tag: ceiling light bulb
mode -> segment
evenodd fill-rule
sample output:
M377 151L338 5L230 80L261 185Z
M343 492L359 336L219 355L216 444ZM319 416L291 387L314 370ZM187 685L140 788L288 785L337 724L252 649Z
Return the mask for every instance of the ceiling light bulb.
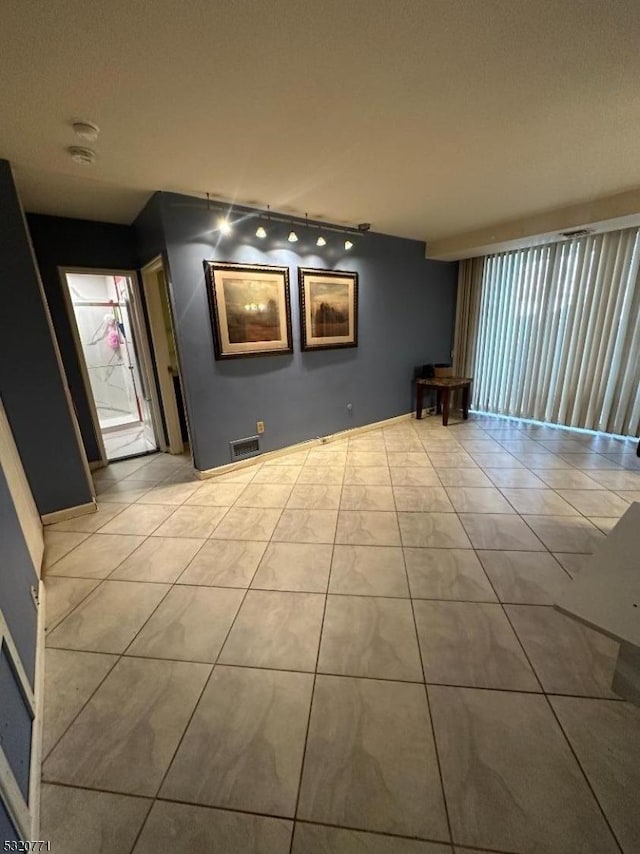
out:
M292 228L288 236L288 241L291 242L296 242L298 241L298 237L296 233Z
M227 218L219 218L218 221L218 228L221 234L226 235L230 234L232 230L232 226Z
M261 225L257 228L256 232L256 236L261 239L263 239L267 237L267 233L265 228Z
M71 146L66 149L73 161L82 165L91 165L95 163L96 155L94 150L86 147L76 146Z
M321 247L326 245L326 239L321 235L317 238L316 245Z
M72 124L72 128L75 134L80 138L86 141L94 142L98 139L99 130L98 126L90 122L84 121L74 121Z
M344 243L344 246L345 250L350 250L353 246L353 242L348 239L346 239Z

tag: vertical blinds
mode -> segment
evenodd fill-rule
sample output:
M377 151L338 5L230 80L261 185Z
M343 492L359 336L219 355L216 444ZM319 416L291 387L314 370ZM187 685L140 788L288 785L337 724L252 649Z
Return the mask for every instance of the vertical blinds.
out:
M638 435L640 416L640 229L634 228L461 262L456 323L455 364L458 372L474 377L474 409L621 434Z

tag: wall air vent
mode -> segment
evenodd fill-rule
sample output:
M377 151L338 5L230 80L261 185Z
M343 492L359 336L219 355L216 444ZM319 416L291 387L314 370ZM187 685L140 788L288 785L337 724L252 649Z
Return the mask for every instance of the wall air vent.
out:
M260 454L259 436L255 436L229 442L231 460L234 461L255 456Z
M577 229L561 232L558 235L564 238L577 238L586 236L592 233L591 229L581 228L582 229Z

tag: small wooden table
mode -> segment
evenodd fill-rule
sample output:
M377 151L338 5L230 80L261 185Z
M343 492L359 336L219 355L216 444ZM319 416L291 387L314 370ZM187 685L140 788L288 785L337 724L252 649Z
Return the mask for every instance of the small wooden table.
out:
M442 420L443 426L447 426L449 413L450 393L458 389L462 389L462 400L463 418L468 420L470 398L471 378L448 377L444 378L438 378L416 379L416 419L422 419L424 389L434 389L437 393L437 413L442 412Z

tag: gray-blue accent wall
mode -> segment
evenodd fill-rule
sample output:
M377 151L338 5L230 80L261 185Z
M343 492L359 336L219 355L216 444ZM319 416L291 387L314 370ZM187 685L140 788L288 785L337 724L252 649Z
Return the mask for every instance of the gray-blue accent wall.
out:
M0 293L3 309L3 324L0 339L0 394L37 507L41 515L92 501L92 492L69 406L48 318L48 308L44 300L29 235L9 164L6 160L0 160Z
M302 228L298 244L287 243L288 225L271 223L266 241L256 238L257 219L248 208L232 211L233 234L222 238L215 226L220 210L210 210L203 199L161 192L153 197L136 222L142 264L163 248L166 257L187 414L196 468L203 470L230 463L229 441L255 435L257 419L266 422L260 449L266 451L407 413L413 407L412 382L414 367L427 362L449 362L452 348L456 294L457 264L425 260L425 245L421 242L371 232L356 239L353 249L347 253L338 234L327 232L328 245L319 250L314 244L319 232ZM289 266L294 350L291 355L275 355L216 362L203 262L207 260ZM359 331L357 348L308 352L300 351L297 268L301 266L356 271L359 275Z

